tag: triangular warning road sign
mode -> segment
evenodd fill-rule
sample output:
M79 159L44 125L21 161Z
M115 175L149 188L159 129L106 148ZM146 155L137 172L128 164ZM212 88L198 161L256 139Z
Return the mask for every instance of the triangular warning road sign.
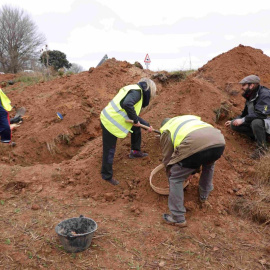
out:
M148 54L147 53L144 61L146 63L151 63L151 62L150 58Z

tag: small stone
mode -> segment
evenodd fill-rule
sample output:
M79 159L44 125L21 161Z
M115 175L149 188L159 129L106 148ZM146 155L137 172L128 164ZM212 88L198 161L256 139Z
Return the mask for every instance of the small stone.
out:
M125 196L129 196L130 192L127 190L125 190L123 194Z
M215 220L214 222L215 226L220 227L221 225L221 221L219 220Z
M194 202L190 201L185 203L185 208L186 206L187 211L191 211L197 208L197 206Z
M235 194L238 196L244 196L246 193L246 188L240 188L242 189L238 190Z
M159 267L164 267L166 263L165 261L160 261L159 263Z
M43 186L41 185L40 185L36 187L36 192L38 193L42 191L43 190Z
M114 193L106 193L104 194L105 200L110 202L115 200L115 198Z
M31 208L33 210L39 210L40 208L40 206L36 204L33 204Z

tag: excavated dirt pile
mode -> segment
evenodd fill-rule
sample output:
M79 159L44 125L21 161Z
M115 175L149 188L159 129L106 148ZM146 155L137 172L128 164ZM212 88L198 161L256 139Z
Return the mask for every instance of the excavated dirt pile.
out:
M261 51L247 46L240 45L235 48L214 58L196 72L184 79L182 75L172 75L165 71L157 72L141 69L129 63L110 59L97 68L75 75L67 76L27 86L20 82L16 82L16 75L0 75L0 82L15 80L13 85L3 83L2 88L16 107L25 107L27 111L22 124L13 131L13 139L17 145L11 149L1 146L0 165L1 232L0 241L0 266L4 269L195 269L269 269L269 229L248 220L235 216L230 209L231 202L238 196L245 196L253 186L254 162L248 158L255 146L254 143L226 128L224 122L241 113L244 103L238 83L243 77L252 74L259 75L263 85L270 87L270 58ZM221 130L226 140L225 153L217 163L214 178L215 188L207 205L203 207L199 205L197 192L199 175L194 175L185 192L185 202L189 226L185 229L178 229L162 223L161 214L167 212L167 196L159 195L152 190L149 184L149 176L152 170L161 163L161 153L159 145L159 137L154 133L143 132L142 150L150 153L147 158L132 161L128 157L130 149L130 136L122 140L118 140L114 165L115 176L121 183L115 188L101 179L100 174L102 151L102 143L99 113L114 96L122 86L138 82L141 77L151 77L157 83L157 96L146 110L140 115L158 130L163 118L184 114L195 114ZM98 230L88 251L72 256L62 250L54 228L61 220L80 215L89 216L98 223ZM57 117L57 111L64 115L62 120Z

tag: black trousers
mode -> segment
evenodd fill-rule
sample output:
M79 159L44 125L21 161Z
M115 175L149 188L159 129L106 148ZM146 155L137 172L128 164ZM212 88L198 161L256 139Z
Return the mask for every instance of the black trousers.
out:
M113 175L113 169L112 167L116 148L117 138L117 137L110 133L101 123L102 131L103 149L102 166L101 171L102 179L107 180L108 180L112 179ZM133 125L132 129L133 133L131 133L131 149L140 151L141 143L141 128L139 127L134 127Z
M206 165L214 162L220 158L224 151L225 147L226 146L219 146L221 147L216 147L204 150L196 153L184 159L178 164L182 166L183 167L188 168L192 168L196 169L200 167L202 165Z
M266 147L266 142L267 134L265 128L265 124L263 119L255 119L249 124L245 123L239 126L235 126L232 124L235 119L231 121L231 129L242 134L244 134L251 138L252 140L256 140L258 146L262 147Z

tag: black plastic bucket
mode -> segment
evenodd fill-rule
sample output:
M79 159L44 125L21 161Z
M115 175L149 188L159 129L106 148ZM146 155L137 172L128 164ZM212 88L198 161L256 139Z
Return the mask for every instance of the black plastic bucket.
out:
M74 253L82 251L86 249L90 246L94 232L97 230L97 224L94 220L85 217L81 215L79 218L71 218L63 221L56 226L55 229L56 232L59 236L61 243L66 251L69 252Z

